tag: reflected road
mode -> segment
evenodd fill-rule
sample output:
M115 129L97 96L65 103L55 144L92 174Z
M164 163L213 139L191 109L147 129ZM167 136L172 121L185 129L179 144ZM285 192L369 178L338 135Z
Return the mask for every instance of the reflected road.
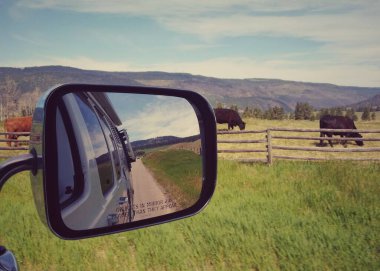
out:
M155 217L174 212L177 208L169 208L170 204L167 200L170 200L170 196L164 192L164 191L147 168L144 165L141 160L142 159L137 159L132 165L132 176L134 191L134 204L135 214L134 221L140 220L148 218Z

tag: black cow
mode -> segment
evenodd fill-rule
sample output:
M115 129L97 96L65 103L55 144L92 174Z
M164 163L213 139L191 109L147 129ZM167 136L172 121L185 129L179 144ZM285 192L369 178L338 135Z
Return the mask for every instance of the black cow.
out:
M326 115L320 118L320 129L357 129L355 125L353 120L347 117L341 116L336 116ZM363 138L361 137L363 136L356 132L321 132L320 134L321 138L326 136L331 138L333 134L334 135L340 135L341 137L354 138ZM357 145L362 146L364 145L363 141L355 141ZM328 141L331 147L333 147L332 142L330 139ZM347 141L343 141L342 145L346 146ZM320 140L320 144L322 147L323 143L323 140Z
M245 122L243 122L239 115L235 110L229 109L221 109L217 108L219 109L214 109L215 114L217 123L221 124L226 123L228 124L228 131L231 127L232 130L235 126L237 126L241 129L239 130L244 130L245 128Z

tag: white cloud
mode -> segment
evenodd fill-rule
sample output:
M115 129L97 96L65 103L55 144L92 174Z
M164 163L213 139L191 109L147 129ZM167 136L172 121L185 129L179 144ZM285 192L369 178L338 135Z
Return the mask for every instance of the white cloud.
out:
M160 66L160 70L171 72L180 72L187 71L194 74L198 74L223 78L274 78L298 81L326 83L331 83L340 85L361 86L367 86L376 87L380 86L380 67L365 64L359 65L353 65L345 63L336 63L333 61L324 60L309 62L282 59L265 61L258 61L246 58L217 58L206 60L207 61L169 64Z
M80 56L78 57L69 58L59 57L54 57L50 58L51 63L57 63L58 65L67 66L77 67L79 68L96 70L113 71L124 71L128 70L132 68L129 64L125 62L101 61L90 58L88 57Z
M200 1L169 0L157 1L153 0L141 1L127 1L113 0L109 1L91 0L84 1L72 0L63 1L55 0L39 0L29 1L23 0L17 3L21 7L40 9L59 9L77 12L100 13L114 13L149 17L158 22L164 27L176 32L195 35L207 42L214 41L218 39L245 36L260 36L289 37L307 39L319 42L326 43L325 48L331 55L339 56L352 64L379 58L380 38L378 27L380 23L380 1L370 0L363 1L349 0L313 2L304 0L281 1L273 0L262 1L256 0L240 0L232 1L222 0ZM362 59L363 54L347 54L349 47L350 51L363 51L366 58ZM183 49L194 49L194 45L184 45ZM215 46L218 44L213 42L211 46Z
M115 0L104 1L100 0L68 0L64 1L56 0L20 0L17 5L24 7L40 9L58 9L69 10L79 12L104 13L133 14L161 17L168 14L172 15L174 14L187 15L202 14L212 12L224 12L227 10L239 10L261 12L282 12L307 9L316 12L321 12L327 10L335 10L344 7L356 7L364 5L374 5L378 2L371 0L363 1L359 2L354 0L337 0L333 2L329 1L290 0L288 1L268 0L264 1L260 0L237 0L233 1L223 0L196 1L192 0L164 0L160 1L152 0L141 1Z
M201 17L186 21L173 17L162 19L161 22L173 30L183 32L200 36L205 39L211 39L233 37L262 35L284 37L290 37L305 38L317 41L326 42L375 42L379 40L377 25L379 25L380 20L377 14L373 14L366 18L363 14L353 13L347 13L345 14L325 15L321 14L315 15L291 16L254 16L243 14L232 14L228 16L212 17Z
M72 0L61 1L57 0L22 0L17 3L19 7L39 9L49 9L68 10L76 12L97 13L113 13L149 17L170 29L178 32L196 35L205 39L214 39L226 37L261 35L284 36L307 38L313 40L327 42L343 42L374 43L379 44L378 26L380 22L380 2L374 0L358 1L354 0L338 1L320 1L316 3L304 0L281 1L275 0L262 1L258 0L238 0L234 1L220 0L203 1L167 0L128 1L114 0L109 1L91 0L84 1Z
M51 44L42 37L34 33L33 34L29 33L25 35L21 35L13 33L12 36L12 38L19 41L23 43L28 43L26 44L34 45L40 47L47 47Z
M153 138L163 136L170 136L185 137L199 134L199 126L198 121L193 109L187 101L181 98L169 97L165 97L165 99L158 99L155 103L146 105L139 111L134 113L132 118L129 118L123 121L123 125L128 131L131 141Z
M99 60L92 58L84 56L72 57L69 58L63 57L42 56L36 59L24 59L21 61L14 61L6 62L6 61L2 63L3 66L18 67L42 66L51 65L57 65L74 67L78 68L91 70L112 71L145 71L143 66L140 68L125 61L109 61Z
M51 65L59 65L68 66L92 70L115 71L157 71L187 73L222 78L264 78L289 80L310 82L331 83L341 85L361 86L376 87L380 87L380 67L371 63L352 64L343 59L340 61L335 58L327 59L323 58L316 61L307 61L302 59L302 56L296 54L294 55L285 55L274 60L264 60L260 61L243 57L213 58L200 61L176 62L156 63L144 66L124 62L100 61L90 58L80 56L75 58L50 58L34 60L25 60L19 63L3 63L4 66L21 67ZM365 55L367 51L355 51L357 55ZM347 54L354 54L354 52L347 49ZM293 57L299 59L294 61Z
M83 56L70 58L60 57L48 57L17 63L13 61L9 66L29 66L53 64L108 71L138 71L157 70L171 72L186 72L224 78L247 78L251 77L276 78L317 82L326 82L345 85L379 86L380 62L380 38L378 27L380 23L380 1L373 0L359 1L354 0L324 1L315 1L299 0L285 1L269 0L265 1L255 0L214 0L206 1L164 0L130 1L112 0L108 1L92 0L83 1L73 0L62 1L54 0L39 0L29 1L23 0L18 2L18 7L37 9L53 9L92 13L112 13L148 17L174 32L193 35L201 39L200 45L194 44L183 44L177 49L188 52L202 48L209 48L209 50L223 45L223 40L236 37L247 36L254 38L261 36L268 36L285 38L289 37L312 40L320 43L320 47L303 58L298 56L297 50L292 54L280 56L276 53L276 59L269 55L264 56L265 60L258 61L254 59L237 57L225 58L211 58L200 61L175 62L170 60L156 64L153 59L149 65L143 65L122 61L104 61ZM116 36L111 39L119 39L124 43L126 37Z

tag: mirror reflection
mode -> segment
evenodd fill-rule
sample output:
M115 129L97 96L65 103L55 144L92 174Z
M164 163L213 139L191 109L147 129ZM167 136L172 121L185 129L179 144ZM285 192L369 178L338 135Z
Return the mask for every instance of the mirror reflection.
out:
M185 99L167 96L118 93L81 92L65 94L59 102L56 115L58 187L62 218L67 227L77 230L105 227L159 216L179 211L192 206L199 198L202 187L202 163L200 133L198 120L193 108Z

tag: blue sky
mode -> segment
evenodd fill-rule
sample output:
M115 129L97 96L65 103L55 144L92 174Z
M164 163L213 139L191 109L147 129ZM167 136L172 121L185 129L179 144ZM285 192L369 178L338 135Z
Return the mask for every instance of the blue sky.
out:
M276 1L240 0L229 1L225 0L194 1L184 0L109 1L91 0L84 1L76 0L28 0L0 1L0 66L20 67L50 65L62 65L88 69L112 71L153 71L182 72L222 78L275 78L289 80L329 83L347 85L380 87L380 1L368 0L309 1L303 0Z

